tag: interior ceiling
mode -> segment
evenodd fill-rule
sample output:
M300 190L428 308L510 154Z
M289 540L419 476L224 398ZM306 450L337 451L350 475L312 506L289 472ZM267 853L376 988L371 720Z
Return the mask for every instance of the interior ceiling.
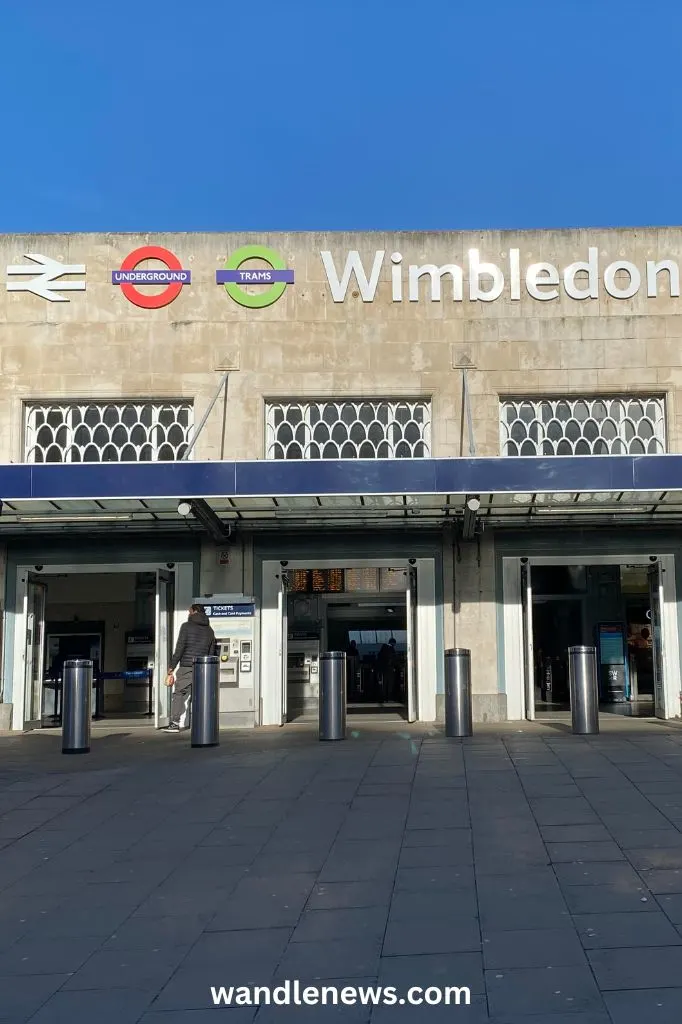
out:
M205 502L224 523L256 529L275 529L283 527L356 527L370 523L389 526L440 526L450 521L462 521L468 496L463 494L394 495L300 496L209 498ZM625 516L629 523L682 522L682 491L664 491L541 493L492 493L479 495L481 504L476 518L485 526L509 526L593 523L616 524ZM57 501L29 500L3 502L0 525L13 532L84 529L88 531L130 529L140 530L181 529L203 533L203 526L192 516L184 517L178 513L178 499L131 499L61 499Z

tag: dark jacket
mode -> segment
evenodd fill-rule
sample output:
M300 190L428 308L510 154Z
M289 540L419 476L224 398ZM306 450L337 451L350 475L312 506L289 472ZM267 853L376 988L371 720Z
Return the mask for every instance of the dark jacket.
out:
M199 611L189 617L188 621L182 624L171 660L169 668L173 670L179 665L186 668L193 667L194 658L214 654L216 647L216 638L205 612Z

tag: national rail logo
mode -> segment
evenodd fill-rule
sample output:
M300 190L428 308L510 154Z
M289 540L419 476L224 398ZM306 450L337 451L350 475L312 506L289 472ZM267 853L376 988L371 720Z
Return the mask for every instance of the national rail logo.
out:
M269 307L282 296L288 284L294 284L294 271L287 268L284 261L277 252L261 245L249 245L236 250L227 260L224 269L216 271L216 283L224 285L227 293L237 303L245 307L255 309ZM264 291L246 292L243 285L268 286ZM244 263L256 259L267 266L252 266L242 270Z
M130 253L123 261L120 269L112 272L112 284L120 286L122 292L129 302L146 309L156 309L164 307L175 300L184 286L191 283L191 272L182 268L180 261L172 252L160 246L148 245L139 248ZM167 285L162 292L155 294L146 294L138 290L137 285ZM141 262L153 259L165 264L165 269L136 269Z

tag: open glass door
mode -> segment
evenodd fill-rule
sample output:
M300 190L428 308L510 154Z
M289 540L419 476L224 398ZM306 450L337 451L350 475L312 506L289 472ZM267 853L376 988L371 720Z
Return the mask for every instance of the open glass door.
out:
M158 570L156 576L155 631L155 653L153 669L153 697L155 728L168 726L170 719L171 688L164 685L173 650L174 636L175 573Z
M416 566L409 566L407 573L406 604L407 647L407 703L408 721L413 722L417 720L418 714L418 683L417 658L418 650L417 639L418 635L417 628L417 571Z
M651 618L655 713L656 717L665 718L664 658L662 616L664 605L662 567L660 559L648 567L649 595Z
M26 581L25 604L26 639L25 644L24 719L24 728L40 726L42 718L43 686L45 659L45 642L46 638L45 621L47 586L44 580L29 573Z
M525 687L526 719L535 720L535 679L533 633L532 585L531 576L531 565L526 561L521 561L521 595L523 638L523 664Z
M278 595L278 652L279 678L281 693L281 725L286 724L288 717L288 600L289 580L286 572L282 571L280 575L280 585Z

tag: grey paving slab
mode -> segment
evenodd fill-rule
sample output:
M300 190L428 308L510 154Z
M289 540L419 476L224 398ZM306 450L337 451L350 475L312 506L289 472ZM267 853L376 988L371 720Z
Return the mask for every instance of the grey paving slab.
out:
M99 1024L135 1024L155 997L156 991L122 990L107 991L104 999L100 991L58 991L43 1004L37 1014L31 1018L32 1024L84 1024L90 1021L95 1021Z
M32 936L21 939L0 955L0 976L38 975L45 974L64 974L77 971L82 965L99 947L102 941L100 937L73 937L57 942L52 939L44 937Z
M391 921L406 920L413 920L424 917L432 918L447 917L451 919L477 917L478 907L475 890L471 888L458 890L395 890L390 905L390 917Z
M231 932L207 933L201 936L186 956L182 965L183 969L198 971L205 967L214 969L215 984L237 984L241 974L251 979L260 971L272 974L289 943L292 933L291 928L267 928Z
M676 925L682 925L682 894L661 894L656 896L656 900L661 909L672 923Z
M532 811L539 825L543 826L558 825L599 824L599 819L589 803L582 798L539 798L530 801Z
M520 1014L537 1015L544 1023L551 1014L568 1012L575 1015L601 1011L605 1006L590 969L585 965L485 971L490 1016L501 1019L505 1014Z
M237 828L231 825L227 826L221 826L211 830L201 841L197 848L208 846L244 846L258 850L262 848L275 833L271 826L252 826Z
M386 929L388 911L387 907L373 907L369 908L353 908L326 910L310 910L302 914L291 938L292 942L326 941L353 937L375 939L381 939Z
M341 939L322 942L306 942L290 943L276 971L277 979L311 978L310 980L377 976L381 951L381 940L373 940Z
M354 993L352 997L350 991L346 995L346 1001L356 998L357 1002L334 1005L330 1002L328 996L326 1005L321 1005L317 1002L312 1002L307 1005L279 1006L273 1005L261 1007L256 1018L259 1024L278 1024L278 1022L298 1022L309 1018L320 1023L347 1021L351 1024L367 1024L372 1018L372 1008L362 1003L359 996ZM315 990L315 986L310 986L309 1000L322 1000L322 995ZM341 996L339 992L339 1001Z
M601 842L547 842L547 849L549 859L554 863L560 863L610 862L623 861L625 856L617 844L613 840Z
M581 1011L578 1017L573 1012L557 1013L544 1013L540 1016L532 1014L520 1013L505 1014L488 1018L490 1024L578 1024L578 1020L582 1024L613 1024L612 1019L606 1010L601 1011L597 1010L587 1012Z
M470 828L435 828L433 829L413 829L404 832L402 845L403 849L418 847L436 847L443 846L448 847L460 845L464 849L472 843L472 834Z
M205 930L213 915L209 914L189 914L164 917L131 916L111 933L102 945L101 949L124 950L148 949L165 946L180 946L191 947Z
M664 829L613 829L612 834L623 850L660 849L682 847L682 831L672 827Z
M411 919L391 918L386 929L383 945L383 956L387 957L437 953L455 953L481 950L481 942L478 918L440 916L442 917L415 917Z
M627 851L628 860L638 871L678 869L682 871L682 846L672 846L661 848L641 848Z
M0 1019L12 1021L24 1021L34 1016L40 1009L63 985L68 979L68 974L58 975L43 974L34 976L24 975L18 976L14 975L0 976Z
M663 912L644 913L623 913L574 915L573 919L583 945L587 949L664 946L681 945L682 941L679 934Z
M578 936L573 928L559 929L530 929L507 931L489 931L484 929L482 947L484 964L487 969L551 968L561 966L573 966L586 965L586 956Z
M559 863L553 866L557 878L562 887L612 884L617 885L623 889L635 889L641 887L642 883L641 877L633 867L627 863L621 862L593 862L587 863L583 862Z
M329 845L317 846L311 844L310 849L297 852L279 852L269 853L261 852L247 863L249 876L254 877L262 876L268 877L285 869L293 874L317 873L321 871L329 857ZM240 849L233 846L233 850Z
M101 950L93 954L84 965L75 971L63 987L63 991L78 990L95 990L108 993L112 989L159 990L173 974L188 952L188 947L173 945L171 946L157 946L143 950L123 950L113 949Z
M605 992L604 999L613 1024L641 1024L646 1021L655 1024L678 1024L682 1017L682 987L674 988L648 989Z
M400 868L395 874L395 890L400 891L433 890L448 890L473 889L475 881L473 866L443 866Z
M542 826L540 830L542 838L546 843L581 843L610 841L612 836L602 823L598 824L574 825L556 825Z
M612 885L605 884L593 886L569 886L564 890L567 905L573 915L596 913L600 914L619 913L648 913L655 912L659 909L655 898L646 888L634 889L616 884Z
M316 880L315 874L288 875L265 878L244 878L235 889L229 899L225 901L210 923L209 930L216 931L239 930L259 928L295 926L309 897Z
M393 879L389 879L382 881L356 882L319 882L314 885L307 902L307 910L323 910L385 906L389 905L393 888Z
M662 869L660 870L652 870L642 871L641 876L647 887L656 895L663 894L682 894L682 869Z
M213 1007L204 1009L155 1011L145 1013L140 1019L140 1024L215 1024L216 1014L216 1009ZM227 1024L250 1024L255 1018L257 1011L257 1007L238 1007L230 1008L222 1007L220 1013L226 1016L220 1018Z
M424 845L403 847L400 854L398 864L399 868L413 868L441 866L465 866L473 864L473 849L470 841L467 836L463 841L458 841L448 845Z
M588 951L588 957L596 978L602 990L613 990L668 987L682 987L682 947L678 945L650 948L643 947L614 949L603 949Z

